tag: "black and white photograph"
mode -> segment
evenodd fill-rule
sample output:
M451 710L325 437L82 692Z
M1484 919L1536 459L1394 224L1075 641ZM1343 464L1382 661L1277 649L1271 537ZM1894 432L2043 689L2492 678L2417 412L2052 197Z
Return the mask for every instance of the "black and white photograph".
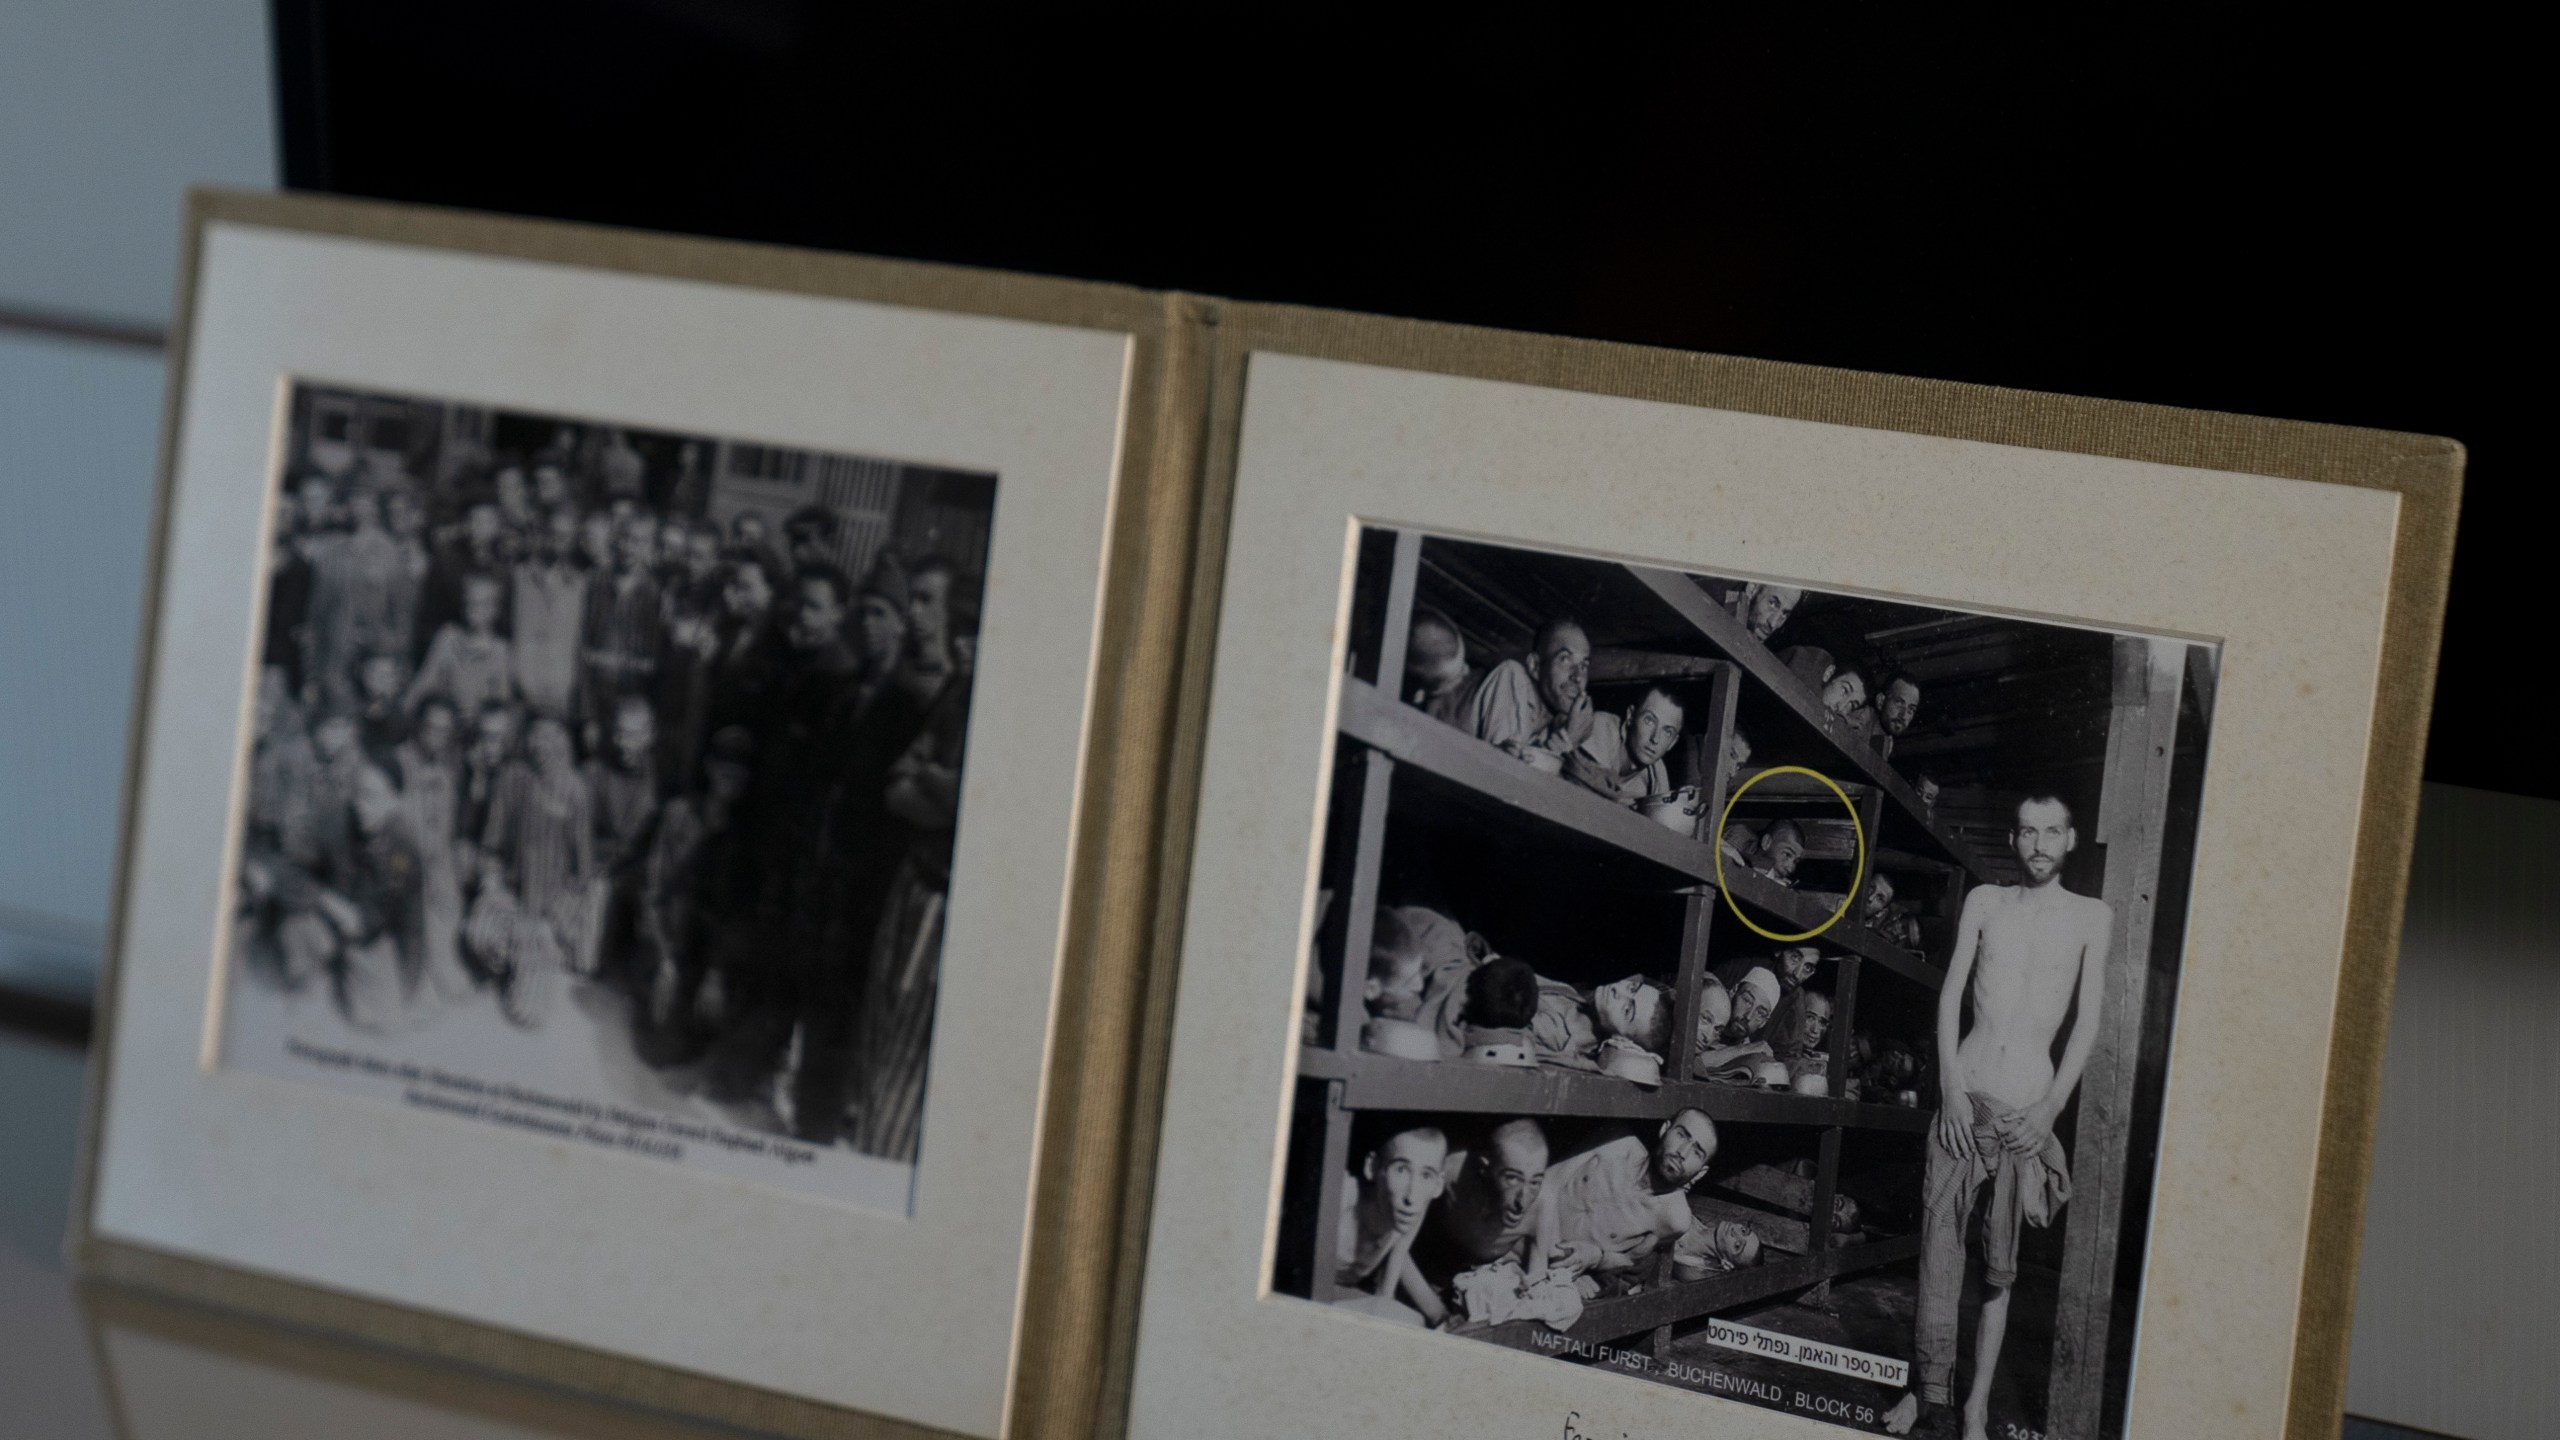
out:
M371 1093L416 1109L624 1151L897 1213L908 1211L921 1133L995 476L417 397L293 383L284 407L231 900L220 1064Z
M1862 594L1854 576L1754 581L1370 524L1353 535L1341 664L1268 1281L1274 1293L1521 1352L1521 1364L1590 1366L1870 1433L2034 1440L2055 1432L2121 1435L2220 653L2215 643Z

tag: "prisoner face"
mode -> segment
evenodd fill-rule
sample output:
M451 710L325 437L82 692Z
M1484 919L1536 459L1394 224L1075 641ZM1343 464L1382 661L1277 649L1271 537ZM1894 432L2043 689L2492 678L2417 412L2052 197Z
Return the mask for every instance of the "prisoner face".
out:
M2050 800L2022 802L2012 840L2015 853L2035 884L2045 883L2056 874L2063 859L2077 843L2067 808Z
M1559 626L1542 651L1532 657L1534 668L1533 678L1543 700L1557 714L1573 712L1586 693L1589 669L1590 643L1578 626Z
M1804 845L1800 837L1789 831L1773 831L1767 843L1766 848L1772 871L1781 878L1792 878L1804 854Z
M315 478L304 483L300 491L303 523L307 529L324 529L331 521L335 508L333 488L325 479Z
M400 688L400 668L397 661L388 656L374 656L365 662L359 674L361 687L368 698L379 700L394 695Z
M514 735L513 721L507 711L498 710L485 713L477 720L475 746L484 760L503 757L512 746Z
M1648 691L1629 726L1628 747L1630 757L1640 766L1651 766L1669 752L1680 736L1684 714L1678 703L1659 691Z
M1732 1022L1732 1004L1730 996L1722 987L1711 983L1702 989L1700 997L1701 1020L1708 1034L1720 1037Z
M1809 945L1782 950L1779 955L1785 978L1789 983L1800 985L1811 978L1819 965L1819 951Z
M638 571L654 563L658 537L657 526L644 515L634 515L621 524L617 534L617 558L627 571Z
M735 566L723 591L724 603L734 616L750 618L764 614L772 604L773 592L768 578L760 564L742 564Z
M839 632L844 616L842 601L835 595L832 583L822 579L813 579L802 582L795 619L794 639L804 648L813 648L831 642Z
M567 731L558 721L547 718L536 723L528 735L527 744L530 755L538 767L547 772L557 773L568 769L573 761Z
M1409 1234L1418 1228L1427 1208L1445 1189L1444 1168L1447 1148L1445 1139L1420 1131L1408 1131L1392 1137L1372 1158L1372 1176L1386 1200L1395 1230Z
M609 514L600 512L589 516L581 523L579 534L580 546L589 560L599 565L605 563L610 559L614 546L614 522Z
M473 547L485 550L497 542L503 526L503 519L497 507L483 504L472 506L465 515L466 538Z
M1821 693L1821 700L1824 707L1834 714L1845 717L1852 714L1863 705L1866 697L1863 680L1854 672L1845 671L1834 675L1825 685Z
M658 530L657 551L660 556L671 561L687 555L689 533L688 528L680 521L669 520L661 523Z
M1733 997L1735 1032L1742 1037L1757 1035L1766 1026L1774 1005L1757 986L1743 988Z
M928 650L940 646L946 637L948 626L948 601L951 577L946 571L927 570L915 576L911 583L907 613L908 622L915 645Z
M1694 1110L1683 1110L1668 1123L1658 1142L1653 1167L1657 1181L1670 1190L1684 1188L1705 1172L1717 1149L1718 1141L1714 1124L1705 1114Z
M1603 985L1594 992L1593 1008L1598 1026L1608 1035L1632 1037L1646 1033L1658 1014L1662 998L1662 993L1639 976L1631 976Z
M1747 738L1737 732L1729 737L1723 755L1723 777L1728 784L1735 779L1749 763L1752 755L1752 747Z
M544 465L537 468L534 473L535 496L544 507L558 507L569 499L565 474L558 466Z
M1465 668L1464 642L1454 631L1434 620L1425 620L1416 624L1410 633L1408 644L1407 675L1408 684L1435 694L1443 692L1463 678Z
M637 767L646 756L654 743L654 720L650 711L643 706L625 705L616 710L613 731L613 743L618 755L626 766Z
M554 510L545 525L549 559L564 559L572 554L578 541L579 523L574 513L564 510Z
M1745 1268L1757 1264L1761 1253L1761 1241L1756 1232L1740 1221L1725 1220L1716 1222L1712 1236L1712 1252L1728 1268Z
M1888 733L1898 736L1906 732L1915 718L1921 695L1916 684L1906 679L1898 679L1888 686L1880 706L1880 717L1884 728Z
M707 577L716 571L719 562L720 544L717 533L695 529L686 536L684 552L688 569L697 579Z
M1802 998L1802 1043L1809 1048L1819 1048L1825 1043L1833 1016L1833 1005L1830 999L1818 993L1806 992Z
M1789 618L1792 607L1792 600L1780 590L1764 586L1755 597L1750 608L1748 624L1753 636L1764 641L1771 637Z
M453 741L456 729L456 719L451 709L444 704L431 702L422 708L418 717L417 740L422 750L431 755L439 755L445 752Z
M341 715L325 718L313 732L314 747L322 758L333 760L343 756L353 748L357 734L357 728L353 718Z
M367 765L358 775L353 794L353 806L358 825L367 832L379 830L396 810L400 795L382 771Z
M485 632L493 630L499 615L501 594L499 585L492 578L479 578L466 583L463 599L463 608L466 624L472 631Z
M1895 894L1893 885L1886 877L1879 875L1874 878L1868 889L1864 909L1865 916L1870 920L1879 919L1888 913Z
M878 663L894 662L902 645L907 625L896 607L885 597L867 594L860 598L857 609L857 621L865 657Z
M1504 1225L1508 1230L1520 1227L1539 1199L1550 1154L1543 1136L1534 1127L1524 1125L1503 1130L1482 1163L1489 1169L1492 1192Z

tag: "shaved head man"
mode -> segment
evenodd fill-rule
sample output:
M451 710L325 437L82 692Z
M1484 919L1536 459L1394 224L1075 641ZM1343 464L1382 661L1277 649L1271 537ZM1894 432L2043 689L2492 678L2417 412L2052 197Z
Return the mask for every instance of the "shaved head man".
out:
M1799 587L1771 584L1752 583L1742 586L1735 594L1731 604L1732 612L1743 622L1753 636L1766 643L1787 621L1803 595Z
M1404 685L1408 700L1445 724L1463 724L1463 711L1481 673L1469 666L1465 642L1452 622L1434 610L1417 610L1408 638Z
M2078 843L2072 810L2057 794L2035 793L2018 803L2010 839L2026 883L1977 886L1966 895L1936 1018L1941 1102L1928 1146L1916 1340L1920 1385L1886 1416L1891 1433L1909 1433L1922 1405L1950 1404L1970 1214L1986 1183L1994 1193L1981 1227L1986 1281L1969 1392L1961 1410L1965 1440L1988 1440L1987 1407L2003 1340L2021 1226L2051 1224L2069 1192L2066 1158L2051 1132L2089 1061L2099 1027L2113 915L2106 902L2069 892L2060 881L2061 864ZM2053 1046L2076 1003L2076 1018L2056 1064ZM1959 1033L1968 1001L1974 1026Z
M1562 773L1565 757L1580 747L1592 731L1594 719L1586 689L1589 675L1591 644L1581 625L1570 617L1555 617L1541 625L1527 654L1518 660L1504 660L1487 671L1461 708L1462 729L1547 773Z
M1906 674L1896 672L1885 678L1877 690L1872 704L1858 716L1859 726L1868 736L1871 747L1881 757L1890 759L1898 739L1907 732L1915 719L1921 702L1921 691L1916 681Z
M1498 1124L1470 1149L1450 1156L1452 1177L1441 1200L1426 1219L1424 1236L1415 1244L1415 1259L1434 1284L1444 1284L1451 1275L1510 1255L1525 1262L1549 1162L1549 1145L1542 1127L1532 1118L1516 1118Z

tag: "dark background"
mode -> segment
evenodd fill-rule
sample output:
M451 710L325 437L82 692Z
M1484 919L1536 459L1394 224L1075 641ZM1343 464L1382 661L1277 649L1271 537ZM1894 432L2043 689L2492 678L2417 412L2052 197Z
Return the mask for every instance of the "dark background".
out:
M1752 16L1634 22L1581 11L1393 36L1360 19L1294 29L980 18L951 33L915 29L866 7L735 0L275 0L283 171L291 187L894 255L2071 393L2445 434L2470 446L2472 463L2427 775L2437 781L2560 798L2560 764L2535 723L2546 655L2518 572L2541 547L2520 415L2523 382L2496 333L2545 339L2523 252L2550 243L2522 197L2549 157L2524 153L2521 68L2541 47L2440 5L2364 20L2281 20L2245 7L2120 19L1839 10L1797 24Z

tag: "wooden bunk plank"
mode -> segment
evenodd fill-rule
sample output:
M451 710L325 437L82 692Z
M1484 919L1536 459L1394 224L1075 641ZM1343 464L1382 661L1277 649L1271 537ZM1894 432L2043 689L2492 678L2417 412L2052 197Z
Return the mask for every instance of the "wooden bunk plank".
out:
M1731 673L1735 668L1730 661L1708 657L1605 646L1595 647L1590 660L1589 683L1614 684L1653 680L1698 680Z
M1712 885L1717 879L1716 853L1708 844L1664 827L1569 782L1539 772L1499 750L1388 696L1358 678L1344 677L1337 719L1342 734L1543 826L1551 833L1637 857L1674 880ZM1789 888L1728 864L1724 875L1735 900L1765 911L1799 931L1822 925L1830 911ZM1935 988L1942 975L1919 957L1845 921L1823 934L1822 943L1852 950L1917 983Z
M1633 855L1683 880L1712 883L1715 877L1714 855L1707 846L1560 778L1541 773L1492 746L1397 701L1364 682L1347 676L1343 681L1338 720L1341 732L1401 761L1430 772L1551 828Z
M1822 925L1829 917L1832 908L1757 873L1727 863L1724 874L1726 887L1736 900L1790 923L1793 934ZM1821 934L1817 943L1851 952L1913 982L1933 990L1943 984L1944 972L1916 955L1845 918Z
M1886 790L1906 817L1927 834L1955 861L1979 873L1980 865L1971 848L1930 816L1916 792L1889 763L1860 746L1839 743L1831 718L1814 693L1741 623L1716 604L1685 574L1646 566L1628 565L1629 573L1769 690L1813 730L1831 740L1849 770Z
M1673 1284L1630 1295L1605 1298L1588 1304L1580 1321L1562 1336L1541 1322L1526 1320L1453 1332L1519 1349L1556 1354L1559 1338L1582 1344L1607 1343L1626 1336L1811 1287L1825 1280L1907 1260L1919 1254L1919 1236L1904 1236L1772 1262L1694 1282Z
M1342 1081L1344 1106L1350 1110L1399 1110L1511 1115L1660 1119L1694 1107L1718 1122L1850 1127L1873 1130L1924 1132L1931 1121L1930 1111L1703 1082L1670 1083L1651 1089L1611 1076L1546 1067L1507 1067L1460 1061L1426 1062L1369 1054L1349 1054L1308 1047L1300 1049L1299 1076Z
M1765 1247L1793 1255L1808 1255L1812 1250L1809 1224L1804 1220L1707 1195L1693 1195L1690 1202L1692 1211L1702 1220L1711 1223L1728 1219L1743 1224L1759 1235ZM1845 1248L1853 1242L1850 1237L1834 1233L1831 1239L1833 1248Z
M1314 1260L1310 1268L1309 1282L1312 1298L1327 1303L1341 1294L1333 1258L1339 1253L1342 1187L1349 1182L1349 1148L1352 1117L1342 1104L1343 1085L1337 1081L1326 1084L1323 1143L1318 1180Z
M2073 1196L2065 1217L2065 1252L2057 1303L2049 1402L2054 1434L2094 1433L2101 1413L2135 1085L2177 730L2188 646L2184 642L2120 637L2115 642L2114 703L2094 837L2106 847L2103 896L2114 912L2099 1020L2100 1032L2081 1083L2071 1158Z

